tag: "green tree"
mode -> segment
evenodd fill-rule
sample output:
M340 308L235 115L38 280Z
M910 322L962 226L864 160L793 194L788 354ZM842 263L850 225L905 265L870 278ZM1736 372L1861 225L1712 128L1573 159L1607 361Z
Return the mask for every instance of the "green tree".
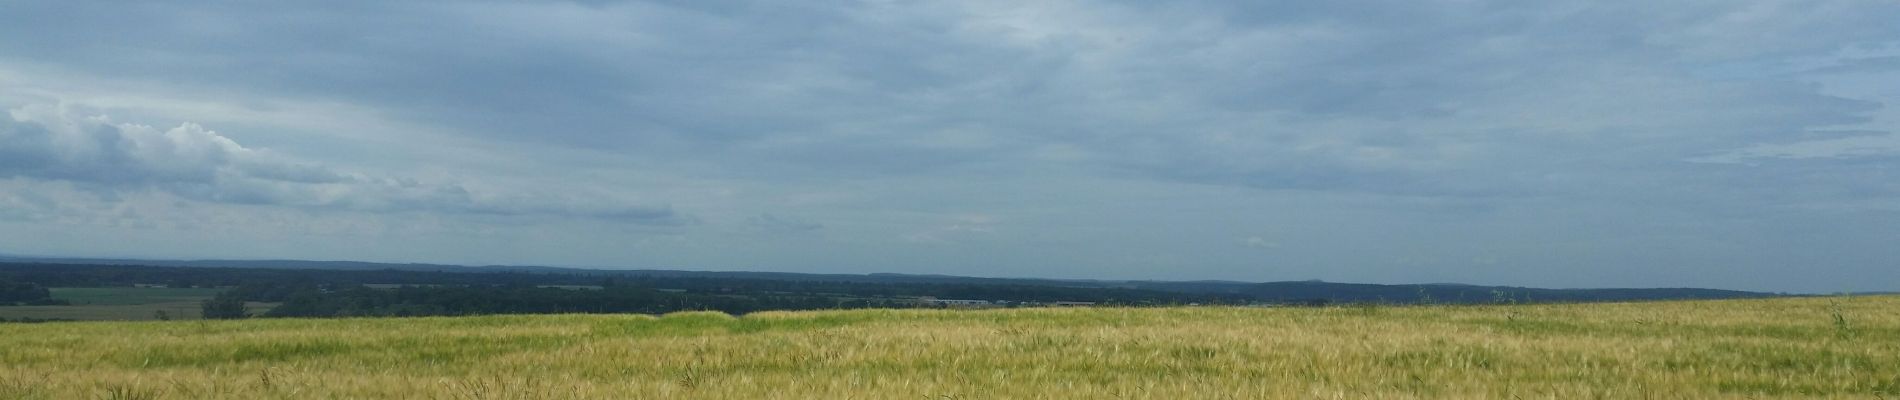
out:
M203 319L240 319L249 317L244 301L241 297L228 294L220 294L212 299L206 300L202 303Z

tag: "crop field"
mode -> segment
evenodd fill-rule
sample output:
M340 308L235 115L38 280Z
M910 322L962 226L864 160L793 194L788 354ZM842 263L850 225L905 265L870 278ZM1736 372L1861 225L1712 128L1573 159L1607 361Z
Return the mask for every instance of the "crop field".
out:
M206 288L155 288L118 287L114 288L51 288L52 299L67 300L72 305L58 306L0 306L0 318L16 319L23 318L45 319L117 321L134 320L154 320L162 312L170 318L183 319L199 319L202 311L200 302L214 297L224 289ZM266 303L248 303L248 307L254 315L267 311L274 304Z
M179 302L196 302L211 298L223 290L214 288L169 288L147 287L116 287L112 288L54 288L50 289L53 298L70 301L73 305L134 305Z
M760 313L736 318L720 314L507 316L393 319L95 322L0 324L0 399L203 399L314 398L493 399L587 398L990 399L1434 398L1551 399L1626 398L1900 398L1900 297L1875 296L1607 304L1292 308L1187 307L958 310L874 310Z

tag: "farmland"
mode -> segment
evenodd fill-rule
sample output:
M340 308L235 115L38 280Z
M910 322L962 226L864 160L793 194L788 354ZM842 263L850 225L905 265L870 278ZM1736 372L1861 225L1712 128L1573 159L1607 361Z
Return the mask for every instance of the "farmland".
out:
M1900 297L1870 296L1627 303L1462 306L1216 307L762 312L735 318L724 314L479 316L384 319L288 319L213 321L93 322L0 325L0 398L398 398L483 399L568 398L909 398L958 399L1023 398L1759 398L1767 397L1892 398L1900 395Z
M205 288L115 287L101 288L51 288L52 298L67 301L70 305L21 306L0 307L0 318L11 319L104 320L155 320L161 311L170 318L185 319L198 319L201 313L201 302L218 294L223 289ZM247 305L254 312L260 313L270 308L271 304L254 302Z

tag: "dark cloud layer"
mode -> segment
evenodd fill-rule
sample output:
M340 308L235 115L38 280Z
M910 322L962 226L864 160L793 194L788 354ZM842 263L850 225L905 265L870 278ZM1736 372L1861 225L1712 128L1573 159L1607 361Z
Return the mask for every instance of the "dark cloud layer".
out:
M52 230L74 216L56 182L86 193L163 194L194 202L378 214L445 214L464 223L425 235L438 244L386 252L394 259L438 260L443 253L488 254L496 261L1156 278L1447 280L1556 286L1661 284L1835 290L1859 277L1890 277L1893 254L1858 244L1895 236L1895 111L1900 5L1881 1L1759 1L1526 3L1513 1L1344 3L1150 2L523 2L21 2L0 13L0 104L16 111L0 121L0 168L13 218ZM470 231L527 246L508 254L457 235ZM1800 274L1789 264L1818 260L1830 274ZM98 200L96 208L122 211L138 201ZM339 248L388 238L340 235ZM589 220L662 229L602 228ZM1841 231L1835 242L1804 239Z

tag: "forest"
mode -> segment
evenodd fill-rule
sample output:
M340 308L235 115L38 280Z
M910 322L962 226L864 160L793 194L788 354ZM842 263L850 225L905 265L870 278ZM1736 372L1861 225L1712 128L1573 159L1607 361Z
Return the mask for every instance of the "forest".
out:
M50 297L50 292L47 288L34 283L0 280L0 305L13 305L17 304L34 305L48 304L52 301Z
M618 270L476 268L445 266L448 271L389 268L322 269L318 268L167 266L33 262L0 262L0 305L61 305L48 288L211 288L219 293L202 301L204 318L284 317L411 316L571 313L633 313L660 314L679 311L717 311L737 315L761 311L833 309L941 307L922 299L960 299L988 301L987 307L1009 307L1071 302L1110 306L1219 305L1321 305L1345 303L1462 304L1615 301L1768 297L1768 293L1686 288L1628 289L1547 289L1449 284L1389 285L1307 281L1257 283L1210 281L1195 282L1002 279L921 275L917 276Z
M219 288L223 291L202 303L203 318L401 316L580 313L630 313L661 314L680 311L716 311L737 315L761 311L836 309L936 307L922 298L973 299L994 302L993 306L1008 307L1060 302L1078 302L1114 306L1143 306L1193 304L1249 304L1246 295L1191 293L1122 288L1042 286L1029 284L872 282L638 275L604 271L600 274L507 271L489 272L454 272L395 270L346 270L88 265L40 263L0 263L0 279L26 283L35 288L56 287L72 288L158 286L173 288ZM246 304L272 303L270 310L258 313Z

